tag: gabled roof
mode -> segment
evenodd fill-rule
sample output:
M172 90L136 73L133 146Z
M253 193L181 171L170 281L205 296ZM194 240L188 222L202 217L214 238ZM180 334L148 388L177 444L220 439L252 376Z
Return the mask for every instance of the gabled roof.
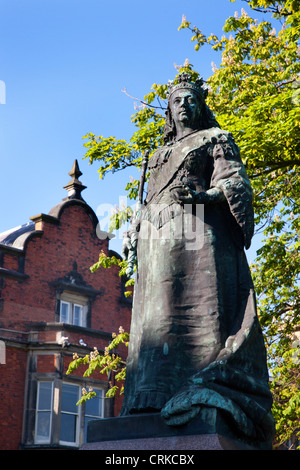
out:
M63 188L68 191L68 196L50 210L49 214L40 214L31 218L31 221L25 224L6 231L0 234L0 247L3 246L24 250L26 242L31 236L40 235L42 232L36 229L36 221L41 220L51 221L53 223L58 223L62 212L67 207L73 205L78 205L84 208L88 214L92 222L94 229L101 239L109 238L109 239L115 236L106 232L100 231L98 224L98 218L93 210L85 201L80 194L86 187L78 179L82 174L79 168L77 160L75 160L72 169L69 174L72 178L70 182Z

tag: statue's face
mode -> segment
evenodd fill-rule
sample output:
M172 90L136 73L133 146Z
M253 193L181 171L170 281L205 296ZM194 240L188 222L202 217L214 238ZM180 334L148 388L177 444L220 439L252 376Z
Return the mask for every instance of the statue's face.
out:
M170 107L173 119L175 123L176 128L181 127L197 128L200 118L201 110L200 112L199 100L197 94L193 90L185 89L180 89L175 91L170 100Z

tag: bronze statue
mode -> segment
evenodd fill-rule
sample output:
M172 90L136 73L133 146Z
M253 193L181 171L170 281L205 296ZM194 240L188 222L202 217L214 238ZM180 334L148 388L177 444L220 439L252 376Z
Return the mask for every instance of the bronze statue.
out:
M163 146L154 153L149 161L150 175L145 203L139 210L140 216L134 222L122 252L126 257L129 247L134 252L137 244L137 266L123 408L121 414L160 412L169 426L183 425L195 417L203 407L216 408L227 417L230 424L241 437L266 442L273 434L272 400L269 388L264 341L257 316L254 289L244 249L249 247L254 229L251 186L232 135L221 129L205 102L206 94L201 78L193 82L188 74L180 74L176 84L170 82ZM199 206L204 207L204 211L196 211Z

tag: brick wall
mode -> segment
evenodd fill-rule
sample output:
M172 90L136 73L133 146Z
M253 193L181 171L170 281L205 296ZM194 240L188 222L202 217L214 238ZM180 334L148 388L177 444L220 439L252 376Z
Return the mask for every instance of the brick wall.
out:
M3 307L0 317L0 326L7 328L21 328L29 322L55 322L55 312L56 290L53 284L57 279L62 278L73 269L74 262L77 262L77 269L87 284L102 291L103 295L97 296L92 305L91 328L109 332L116 331L121 324L125 329L129 328L128 306L124 305L120 301L123 288L118 273L117 267L90 272L90 267L98 260L101 249L108 255L108 241L98 239L94 231L91 219L82 206L68 206L62 213L59 224L43 222L43 236L30 238L26 247L25 272L29 277L22 281L6 278L5 287L2 291ZM11 259L12 255L5 254L3 267L12 266L16 269L17 259L14 264ZM9 259L9 265L5 264Z
M0 446L1 450L14 450L19 448L21 438L24 403L25 382L26 372L26 364L27 356L26 352L20 349L7 348L6 353L6 364L0 364L0 371L1 375L0 384Z
M91 302L91 319L88 335L83 331L70 330L67 334L74 350L79 344L79 339L83 339L90 347L96 347L103 350L110 340L110 335L93 335L93 331L110 333L118 331L119 325L129 332L131 309L123 294L123 286L116 267L91 273L89 268L98 260L101 249L108 255L109 251L109 240L100 240L95 233L95 222L91 216L91 209L84 203L75 202L63 204L58 217L41 217L36 222L36 229L40 232L33 233L26 242L23 251L3 248L1 260L2 267L13 272L8 275L1 274L4 280L1 285L0 329L32 332L26 336L28 342L35 341L43 351L37 354L36 370L37 374L65 373L72 354L66 350L57 352L56 330L41 329L35 334L35 324L43 323L47 324L56 322L57 282L74 270L75 262L77 272L82 278L84 285L102 293L95 296ZM26 380L26 365L27 357L26 342L23 335L19 348L8 348L6 364L0 365L1 372L0 383L1 402L0 411L0 449L18 449L22 440L22 426ZM115 401L115 415L119 413L123 398L117 397ZM60 362L63 355L63 370L58 371ZM107 383L107 377L100 376L101 383ZM81 376L85 368L81 368L75 375ZM127 348L121 348L122 354L126 356ZM16 343L19 334L14 333ZM21 276L14 275L19 269ZM26 259L20 263L20 257ZM82 355L89 353L82 350Z

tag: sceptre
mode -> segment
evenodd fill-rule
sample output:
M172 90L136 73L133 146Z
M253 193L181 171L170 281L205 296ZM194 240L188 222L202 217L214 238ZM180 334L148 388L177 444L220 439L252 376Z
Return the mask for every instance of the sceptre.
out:
M128 232L124 233L126 240L125 247L130 239L129 243L130 247L127 253L127 266L126 273L129 278L132 275L136 259L137 240L138 238L139 226L142 206L143 204L143 194L144 188L149 157L149 152L150 151L146 150L143 157L139 188L138 193L138 197L136 206L135 211L130 223L131 227ZM125 254L125 250L121 252Z
M143 157L142 164L142 168L141 172L139 188L138 195L138 202L141 206L143 202L143 194L145 181L147 168L148 164L149 156L149 150L146 150Z

